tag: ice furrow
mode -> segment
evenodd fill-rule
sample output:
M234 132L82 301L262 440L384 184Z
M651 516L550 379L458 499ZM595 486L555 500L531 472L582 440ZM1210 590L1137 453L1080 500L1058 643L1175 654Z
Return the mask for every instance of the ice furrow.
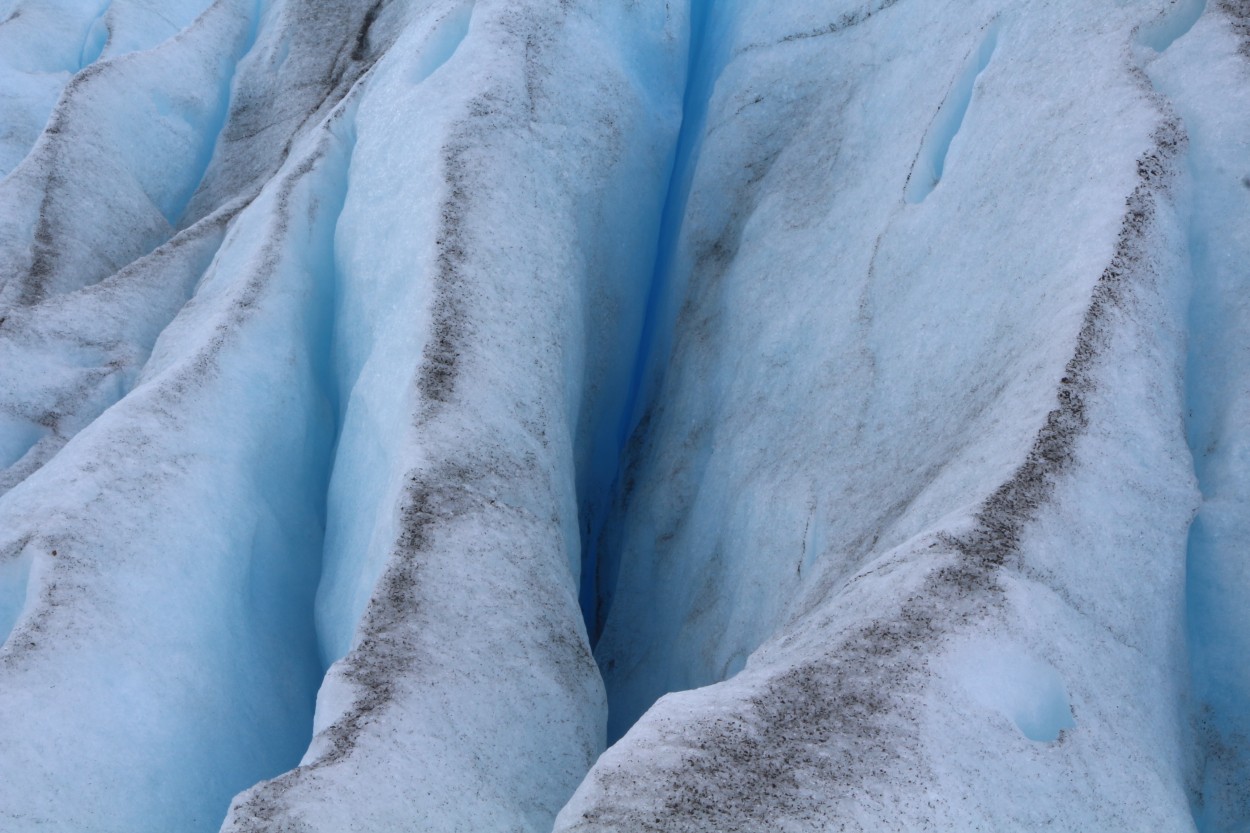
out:
M205 0L176 0L155 5L151 0L111 0L103 5L72 0L20 3L0 25L0 76L3 81L0 98L5 104L0 120L0 178L9 173L33 148L64 89L76 73L103 59L151 49L191 25L210 4Z
M159 333L191 293L238 205L229 206L197 227L168 239L170 223L202 174L229 92L232 57L222 65L214 41L223 37L227 49L242 46L231 39L249 24L244 5L220 2L185 33L159 49L104 62L75 77L39 147L0 186L4 233L0 256L6 270L0 289L0 347L8 360L0 371L0 442L4 447L0 492L6 491L42 466L73 435L129 391ZM157 235L128 250L127 237L142 228L116 233L113 215L98 213L102 205L133 219L132 209L147 210ZM177 80L162 77L155 84L137 79L188 56L201 60L200 73L183 71ZM135 115L151 132L151 145L127 148L117 137L135 127L124 118ZM110 111L108 97L128 97L143 89L130 113ZM198 85L207 83L221 101L215 115ZM93 187L103 202L98 205L85 198ZM205 98L202 124L193 115ZM132 188L117 188L115 175Z
M582 562L579 599L592 645L596 644L609 608L617 569L615 553L604 551L605 522L621 487L621 467L627 456L627 447L663 371L663 357L668 354L677 299L682 296L681 280L673 274L681 268L677 263L677 240L687 209L687 203L705 127L708 103L724 56L718 44L726 42L724 30L733 1L695 0L690 3L688 39L681 128L673 151L664 204L659 208L659 230L652 273L640 282L646 286L645 314L633 364L625 383L627 389L619 417L603 421L589 473L581 480Z
M180 225L189 226L240 195L252 194L280 168L303 133L320 122L388 48L394 36L394 19L403 8L388 2L346 4L329 9L311 0L292 0L273 6L251 49L239 64L225 127L217 139L209 167L181 218ZM374 27L379 14L386 17L391 26ZM371 39L368 34L378 27L382 36ZM416 7L417 11L429 5L428 1Z
M0 79L4 80L0 93L0 179L7 175L29 151L45 125L63 87L82 66L83 48L98 17L99 0L67 0L51 3L19 2L15 1L0 21Z
M242 206L229 206L92 287L57 297L35 306L9 308L0 321L0 411L6 427L0 434L4 446L0 462L0 496L37 471L77 433L132 390L160 334L192 294L224 238L227 226Z
M1165 213L1178 153L1185 143L1174 121L1159 127L1156 147L1140 160L1141 183L1130 197L1114 258L1099 279L1055 401L1023 464L978 507L968 530L938 530L911 540L831 592L825 603L807 601L804 613L762 646L745 672L731 682L664 697L618 747L610 748L560 818L556 830L631 830L636 829L745 831L769 829L781 819L799 829L821 829L848 817L891 818L913 826L933 817L904 801L878 802L891 781L940 782L945 776L923 748L923 733L900 732L900 726L932 720L916 698L934 672L932 654L969 641L983 627L1014 635L1013 610L1020 604L1017 574L1041 579L1026 550L1033 529L1069 484L1094 413L1109 367L1121 363L1105 355L1122 336L1112 334L1154 305L1154 292L1175 293L1156 271L1157 212ZM975 665L955 668L972 691L988 683L984 705L1010 716L1020 733L1033 742L1058 741L1085 716L1071 703L1053 666L1010 648L1003 653L978 644ZM630 794L640 763L650 771L649 790L662 783L666 789L639 801ZM1186 774L1176 753L1170 779L1173 824L1180 785ZM1023 702L1000 699L1003 686L1034 690ZM847 626L846 608L871 611L863 625ZM1064 603L1081 617L1092 614L1085 603L1068 596ZM905 605L884 604L902 584ZM914 560L926 566L910 571L906 565Z
M105 731L116 739L108 756L81 755L74 764L93 786L73 801L5 792L3 804L7 819L44 818L83 830L214 830L234 793L295 763L306 748L321 669L312 621L334 421L317 362L329 334L330 287L319 276L322 248L333 237L334 205L318 198L326 177L343 176L342 145L328 132L324 141L300 154L243 214L260 222L234 225L198 293L164 334L136 389L71 442L59 456L4 497L5 531L22 546L9 557L33 567L22 614L0 657L11 707L53 739ZM185 553L191 559L164 557L159 523L179 505L208 507L217 519ZM53 780L67 777L8 725L0 741L12 755ZM189 414L222 408L239 432L225 446ZM112 671L63 684L77 652L95 657ZM126 612L88 633L79 631L81 618L109 605ZM289 346L261 364L245 357L276 333ZM119 714L102 692L118 686L133 693L135 711ZM160 498L151 502L154 471L139 461L135 449L158 462ZM158 668L144 663L133 646L144 645L164 658ZM240 494L249 496L247 511L229 507ZM106 527L89 507L108 505ZM63 708L73 720L40 721ZM111 460L109 469L91 474L94 460ZM181 623L171 640L166 615Z
M1012 4L1002 0L681 0L214 0L0 0L0 94L16 89L0 142L0 272L0 715L0 829L132 833L547 832L917 830L1236 831L1250 819L1245 543L1250 502L1245 386L1250 159L1250 72L1246 0Z
M122 351L119 370L133 380L113 395L116 402L70 443L70 447L3 497L0 510L19 518L5 553L4 617L19 620L3 661L9 680L25 676L17 694L58 686L53 656L91 648L64 636L46 649L37 634L74 632L76 617L62 606L72 597L75 611L116 603L129 614L94 636L108 641L97 653L125 652L114 673L141 692L136 701L146 734L126 715L100 719L116 733L133 733L120 769L114 756L78 760L78 772L95 784L75 802L41 807L38 796L4 795L5 817L51 821L85 830L215 830L233 794L298 762L311 736L314 697L323 672L313 619L337 409L330 371L333 293L334 193L342 200L350 147L341 137L342 103L258 196L234 201L175 237L172 242L102 283L16 311L8 321L16 345L50 336L79 339L85 361L93 349ZM109 534L97 533L77 549L60 542L43 512L22 509L65 482L80 484L64 495L82 494L83 470L93 458L125 458L137 444L165 462L164 499L203 503L203 489L217 490L219 524L195 544L196 569L178 568L153 584L126 577L162 571L156 545L163 511L132 500L147 476L136 459L114 467L96 483L104 501L120 501L109 531L149 545L110 544ZM223 453L241 465L224 463L205 425L187 419L188 399L207 395L243 432ZM82 304L132 317L98 324L100 332L121 331L122 338L95 345L82 327L64 330ZM183 623L180 640L163 638L161 593L172 596ZM290 345L265 364L236 360L257 339ZM136 665L135 643L146 643L166 660L160 669ZM110 679L94 675L62 691L76 702ZM95 526L90 511L63 513L62 523L82 531ZM121 555L95 580L80 579L101 569L100 553L112 547ZM37 712L59 701L52 695L27 712L38 727ZM238 495L253 495L254 505L227 509ZM23 747L11 736L0 741L19 758ZM95 713L89 705L74 708L85 722ZM89 400L71 416L91 418ZM83 731L72 721L50 731Z
M41 467L73 434L130 390L157 336L187 298L207 263L203 255L211 255L210 237L219 241L227 224L254 198L271 173L247 184L240 194L220 195L221 205L175 234L172 225L183 215L188 200L203 180L232 106L231 91L241 55L249 54L257 41L260 9L254 4L235 57L216 80L217 104L206 115L184 185L164 183L170 197L162 210L171 239L99 283L74 292L55 295L40 304L10 306L4 343L11 359L0 408L5 414L4 463L12 463L0 478L0 491L6 490ZM71 194L80 200L81 184L59 173L47 181L36 239L75 237L60 224L48 220L49 206ZM353 61L356 71L339 75L317 96L321 104L336 103L367 62ZM171 117L175 102L190 95L186 89L176 95L157 86L152 94L157 121ZM26 372L37 353L60 356L64 362L39 378ZM90 333L64 325L85 308L95 309ZM89 109L75 118L88 125L110 117ZM110 7L116 11L130 10L134 4L122 2ZM136 292L150 293L139 310ZM26 192L19 188L8 196L19 200ZM211 19L196 24L212 33ZM166 51L181 49L177 41L161 48ZM36 255L36 261L46 264L54 258ZM298 132L306 119L288 126ZM276 34L271 28L266 35L271 43ZM141 160L146 167L154 160L149 156ZM75 147L67 137L59 144ZM216 11L219 18L224 14L221 2Z

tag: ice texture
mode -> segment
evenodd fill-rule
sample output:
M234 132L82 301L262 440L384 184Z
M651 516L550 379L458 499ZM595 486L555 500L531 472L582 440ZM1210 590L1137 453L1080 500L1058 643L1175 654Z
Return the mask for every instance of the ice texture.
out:
M1248 0L910 0L0 0L0 830L139 833L931 831L1014 830L1239 832L1250 826L1250 10Z

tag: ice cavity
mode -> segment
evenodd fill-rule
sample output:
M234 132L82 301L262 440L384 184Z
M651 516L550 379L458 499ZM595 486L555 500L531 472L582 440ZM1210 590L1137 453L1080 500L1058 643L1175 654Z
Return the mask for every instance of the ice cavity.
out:
M954 676L975 703L1010 720L1025 737L1035 742L1050 742L1056 740L1062 731L1076 726L1065 685L1058 671L1050 664L1033 656L1021 647L971 642L952 653L950 661Z

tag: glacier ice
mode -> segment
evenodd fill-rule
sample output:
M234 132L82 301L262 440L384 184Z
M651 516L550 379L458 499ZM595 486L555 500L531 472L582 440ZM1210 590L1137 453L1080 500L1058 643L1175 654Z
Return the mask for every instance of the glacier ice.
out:
M1237 830L1250 825L1250 803L1245 799L1250 770L1245 740L1250 737L1250 672L1244 660L1250 647L1245 600L1250 592L1250 576L1245 557L1245 530L1250 518L1250 459L1247 438L1249 346L1246 265L1250 260L1250 147L1250 93L1245 84L1225 84L1221 77L1244 79L1244 65L1250 54L1250 6L1225 3L1218 6L1228 17L1192 15L1192 28L1149 68L1151 78L1174 103L1189 132L1190 195L1187 234L1193 284L1188 320L1189 346L1186 375L1187 431L1203 501L1190 530L1187 571L1188 630L1198 734L1203 749L1195 814L1201 830Z
M1250 567L1250 306L1250 4L1242 0L1009 3L1004 0L668 0L0 0L0 683L0 829L99 831L711 831L900 830L1243 831L1250 822Z

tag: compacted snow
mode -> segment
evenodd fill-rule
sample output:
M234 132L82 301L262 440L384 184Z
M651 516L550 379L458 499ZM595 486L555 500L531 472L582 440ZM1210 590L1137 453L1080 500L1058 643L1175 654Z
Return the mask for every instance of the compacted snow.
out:
M0 0L0 773L0 829L142 833L418 831L1245 831L1250 821L1250 198L1250 5L1242 0L803 0L351 0Z

